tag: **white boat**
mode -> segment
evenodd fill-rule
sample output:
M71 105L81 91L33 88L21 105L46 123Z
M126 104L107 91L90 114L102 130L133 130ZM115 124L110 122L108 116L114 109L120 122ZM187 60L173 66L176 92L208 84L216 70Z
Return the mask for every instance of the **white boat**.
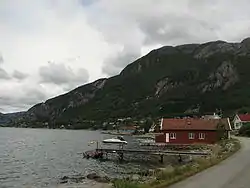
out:
M109 139L106 139L102 141L103 143L112 144L127 144L127 141L124 140L123 137L119 136L118 137Z

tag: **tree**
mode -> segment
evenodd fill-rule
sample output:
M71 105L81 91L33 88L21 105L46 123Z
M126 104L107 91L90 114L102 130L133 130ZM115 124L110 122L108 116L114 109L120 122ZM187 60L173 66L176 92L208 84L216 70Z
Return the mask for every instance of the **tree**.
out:
M225 127L225 125L224 124L220 122L219 124L218 122L217 129L217 134L218 140L223 140L227 138L227 133Z
M250 137L250 123L247 123L245 124L241 127L239 131L239 135L246 136Z
M147 119L143 125L142 128L144 128L144 132L147 133L149 133L149 131L153 123L153 120L151 118L147 118Z
M249 112L250 110L250 108L248 107L243 107L239 109L237 113L240 114L245 114Z

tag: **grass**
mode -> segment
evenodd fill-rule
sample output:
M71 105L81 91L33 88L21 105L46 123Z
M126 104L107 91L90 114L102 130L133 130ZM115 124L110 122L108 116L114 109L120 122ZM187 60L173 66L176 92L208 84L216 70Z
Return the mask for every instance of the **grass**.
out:
M138 188L142 186L138 183L132 182L127 181L129 180L117 180L113 182L113 187L116 188Z
M221 141L219 144L221 147L220 151L215 155L209 158L198 158L193 162L186 165L175 168L172 172L160 171L156 176L156 180L155 180L150 183L143 184L138 182L132 182L128 180L118 180L114 181L113 186L115 188L165 188L173 184L193 175L219 163L238 151L240 148L240 144L238 140L236 139L231 139L230 142L226 141ZM233 147L228 152L226 145L226 144L231 143Z

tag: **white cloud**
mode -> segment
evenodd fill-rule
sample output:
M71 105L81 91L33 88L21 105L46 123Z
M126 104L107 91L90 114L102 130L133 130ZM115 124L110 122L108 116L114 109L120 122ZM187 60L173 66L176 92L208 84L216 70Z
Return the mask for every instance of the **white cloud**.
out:
M108 45L104 40L101 33L87 24L85 14L79 1L75 0L70 1L66 0L55 1L49 0L40 1L26 0L17 1L11 0L5 0L0 2L0 49L1 53L4 58L0 71L0 77L5 79L9 78L9 72L13 72L12 76L18 80L4 81L0 81L0 88L7 84L9 88L5 92L5 97L9 95L7 93L17 93L17 84L19 89L24 90L31 86L37 89L37 85L43 85L41 92L46 96L45 98L37 97L37 99L34 98L32 105L48 98L62 93L71 89L77 85L81 85L94 80L102 76L101 69L103 58L107 57L112 52ZM62 78L67 77L69 80L64 79L64 84L56 85L55 80L48 84L48 76L45 84L40 83L41 79L39 73L45 68L48 73L43 72L43 76L53 73L57 73L54 66L49 66L53 70L46 69L49 60L55 62L65 68L65 72L60 75L53 75ZM10 95L15 100L6 100L7 104L4 105L0 103L1 108L3 105L6 113L15 109L24 110L31 106L30 102L26 102L30 96L22 92L19 98ZM25 76L19 73L24 73L30 75L23 81L19 80ZM18 99L24 105L18 105L17 101ZM2 90L0 96L2 99L4 96ZM22 99L26 96L27 100ZM68 67L71 67L69 72ZM63 75L65 73L68 75Z
M156 2L152 0L128 0L124 1L110 0L43 0L39 1L29 0L0 0L0 78L0 106L4 111L23 110L36 103L69 90L74 87L104 76L110 76L120 72L129 62L149 51L154 47L159 47L163 45L175 45L185 43L204 42L212 40L218 40L239 41L248 36L250 28L250 13L248 9L250 1L246 0L235 1L231 0L185 0L181 1L171 0L160 0ZM17 92L17 88L21 91L18 97L11 94ZM24 91L29 91L34 93L31 98ZM56 63L48 66L48 61ZM3 102L3 97L8 99ZM3 91L4 86L8 88Z

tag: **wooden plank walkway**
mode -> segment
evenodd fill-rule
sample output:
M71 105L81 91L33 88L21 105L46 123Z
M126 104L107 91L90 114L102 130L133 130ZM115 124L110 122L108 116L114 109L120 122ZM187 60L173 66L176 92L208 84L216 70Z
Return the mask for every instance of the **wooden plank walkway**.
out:
M163 150L151 150L139 149L141 150L135 149L107 149L109 148L103 149L103 148L101 149L97 149L94 151L105 153L139 153L151 155L190 155L205 156L210 154L209 152L205 152L187 151L181 151Z

